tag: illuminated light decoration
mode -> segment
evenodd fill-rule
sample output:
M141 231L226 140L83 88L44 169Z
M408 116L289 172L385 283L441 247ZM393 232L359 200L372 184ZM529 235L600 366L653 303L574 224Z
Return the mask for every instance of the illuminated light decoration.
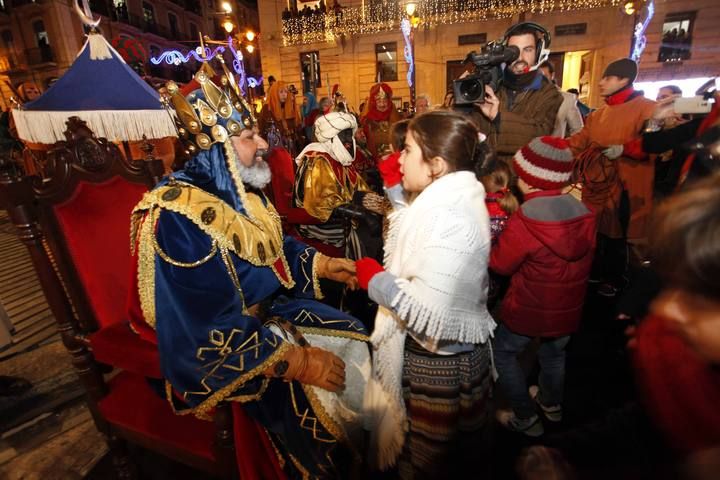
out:
M248 87L253 88L255 88L263 83L263 76L257 77L252 77L248 76L247 79L247 83Z
M187 63L192 57L197 61L204 62L211 61L216 55L225 53L226 47L221 45L212 50L208 47L199 46L185 54L177 50L170 50L164 51L159 57L151 57L150 60L153 64L158 65L164 62L168 64L177 66L183 63ZM258 80L253 79L254 86L248 80L253 77L247 77L244 66L242 52L234 47L233 40L231 36L227 39L227 45L233 57L232 65L234 70L240 77L238 84L241 88L244 94L246 93L245 84L253 88L258 85Z
M413 87L413 74L415 66L412 49L412 41L411 37L412 33L412 27L411 23L407 18L403 18L400 25L405 44L404 49L404 56L405 60L408 65L407 78L408 86Z
M371 3L366 2L361 6L343 7L341 16L330 10L324 14L316 13L311 15L294 17L282 21L283 42L284 46L321 42L332 42L344 35L348 36L364 34L373 34L395 30L406 15L405 6L395 0L384 0ZM429 28L439 25L482 21L492 19L502 19L525 13L544 13L623 6L628 0L439 0L416 0L415 14Z
M208 47L199 47L184 54L177 50L166 50L158 57L151 57L150 60L154 65L158 65L164 62L170 65L178 65L181 63L187 63L193 57L196 61L205 62L212 60L215 56L224 52L225 47L219 46L212 50Z
M244 58L241 51L234 48L233 40L232 37L228 37L228 45L233 57L233 63L232 61L233 68L240 78L238 83L244 96L246 93L246 75L243 60Z
M630 57L638 63L647 43L647 39L645 33L650 22L654 14L654 2L651 0L647 5L647 15L644 21L635 24L633 48Z

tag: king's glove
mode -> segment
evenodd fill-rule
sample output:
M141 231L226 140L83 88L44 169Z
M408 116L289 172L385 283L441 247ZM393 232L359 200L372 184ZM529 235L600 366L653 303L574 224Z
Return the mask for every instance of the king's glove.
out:
M330 352L316 347L303 347L292 345L280 360L275 362L263 372L264 376L279 378L289 381L296 380L303 384L312 385L336 393L345 389L345 364L342 359Z
M345 258L335 258L326 256L317 251L316 255L317 261L317 267L316 275L320 278L324 278L345 284L349 288L354 291L357 287L357 279L355 273L355 264L352 260Z

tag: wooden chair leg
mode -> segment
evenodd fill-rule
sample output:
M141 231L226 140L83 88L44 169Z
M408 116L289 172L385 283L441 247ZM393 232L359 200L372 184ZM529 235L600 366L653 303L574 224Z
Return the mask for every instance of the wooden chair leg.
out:
M112 434L106 438L109 447L115 474L117 480L137 480L139 477L136 466L131 460L126 441Z
M220 466L221 474L223 479L234 480L238 478L237 465L237 461L235 453L233 430L233 421L232 408L229 403L222 402L215 408L214 420L216 431L214 447L216 458Z

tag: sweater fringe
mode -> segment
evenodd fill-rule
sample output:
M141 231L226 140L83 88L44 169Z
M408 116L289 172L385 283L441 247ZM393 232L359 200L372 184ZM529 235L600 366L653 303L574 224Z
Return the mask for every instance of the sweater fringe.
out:
M446 307L435 305L430 305L424 302L411 292L412 284L405 279L400 278L395 281L400 290L391 303L392 308L398 313L398 317L406 320L408 329L415 333L421 334L435 340L451 340L463 343L471 343L475 344L484 343L490 338L495 327L495 323L490 314L484 319L472 314L464 315L460 312L455 312Z

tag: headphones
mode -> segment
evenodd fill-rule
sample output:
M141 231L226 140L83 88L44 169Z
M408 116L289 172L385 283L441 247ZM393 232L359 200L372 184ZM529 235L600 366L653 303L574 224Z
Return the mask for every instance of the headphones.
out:
M534 22L522 22L510 27L505 33L502 39L502 44L506 46L510 37L515 36L517 31L523 29L531 29L543 35L536 42L536 61L534 66L530 68L530 72L536 70L544 62L549 58L550 52L549 47L551 43L551 38L550 34L546 28L539 24Z

